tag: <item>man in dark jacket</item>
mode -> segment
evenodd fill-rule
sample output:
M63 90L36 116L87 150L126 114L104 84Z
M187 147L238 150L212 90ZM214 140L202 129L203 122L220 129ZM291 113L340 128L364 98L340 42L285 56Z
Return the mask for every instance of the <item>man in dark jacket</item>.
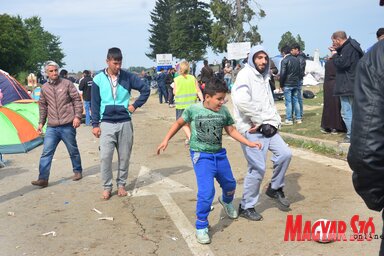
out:
M299 77L298 94L298 100L300 108L300 115L303 119L303 100L302 93L303 79L305 75L306 61L306 57L305 52L304 54L301 50L300 44L296 43L292 45L291 54L296 57L299 61L300 65L300 73ZM296 116L298 115L295 112Z
M172 86L171 86L174 81L175 68L170 68L167 73L166 84L168 95L168 103L170 108L171 108L175 107L174 101L174 97L173 90Z
M284 93L286 112L286 119L284 123L286 125L293 125L293 119L292 114L294 108L296 115L296 121L299 125L302 121L298 99L298 86L300 78L300 64L298 59L290 54L291 48L288 46L284 46L282 49L282 53L284 57L281 62L280 77L280 87L283 89Z
M162 104L163 102L163 96L164 98L165 103L168 103L168 94L166 85L167 73L166 73L167 71L162 68L161 67L160 72L156 78L156 79L158 86L159 103Z
M90 118L91 100L91 91L93 80L92 78L89 70L84 70L83 73L83 79L81 79L79 86L79 90L83 91L82 96L84 105L85 113L85 122L86 126L90 126L91 124Z
M209 81L213 78L214 74L213 69L208 65L208 61L206 60L204 60L204 66L201 70L201 79L202 83L206 84Z
M63 141L69 153L71 159L74 175L71 179L75 181L82 179L82 169L80 153L78 149L76 138L76 130L80 125L83 109L80 96L76 88L70 80L59 77L58 68L58 64L52 61L48 61L45 65L45 70L48 76L48 80L41 88L41 92L39 102L39 123L37 131L42 134L42 128L48 120L44 141L44 146L39 165L39 175L38 180L30 182L34 186L47 187L53 157L56 149L60 141Z
M345 31L338 31L333 33L332 38L332 47L329 47L333 54L332 59L336 67L336 84L335 88L334 95L340 97L341 107L341 114L347 129L347 133L346 137L343 142L348 143L350 142L351 130L352 115L353 95L353 88L355 77L355 72L357 64L359 60L364 54L358 42L350 37L348 39Z
M384 40L380 40L371 49L360 61L356 70L356 78L354 86L354 109L352 125L351 144L348 155L348 162L353 172L353 184L357 193L362 197L369 209L377 211L383 211L384 205L384 128L383 130L384 117ZM380 255L384 255L384 240L381 240ZM383 213L383 221L384 219L384 210Z

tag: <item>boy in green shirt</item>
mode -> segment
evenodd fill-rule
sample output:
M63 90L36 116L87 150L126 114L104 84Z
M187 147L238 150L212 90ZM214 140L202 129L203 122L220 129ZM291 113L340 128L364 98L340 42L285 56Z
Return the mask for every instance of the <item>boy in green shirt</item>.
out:
M204 102L195 104L187 107L180 118L173 124L162 142L157 149L157 154L166 149L168 145L168 141L188 122L191 128L190 151L191 158L196 176L198 189L196 211L196 233L197 241L202 244L206 244L210 243L210 238L208 234L208 217L215 193L214 182L215 177L222 189L222 195L218 199L228 217L234 219L238 217L238 214L232 203L235 194L236 184L225 150L222 146L222 132L223 128L234 139L250 147L256 147L261 148L260 142L252 142L243 137L233 126L234 122L227 108L223 104L228 89L223 80L213 78L206 86L204 90Z

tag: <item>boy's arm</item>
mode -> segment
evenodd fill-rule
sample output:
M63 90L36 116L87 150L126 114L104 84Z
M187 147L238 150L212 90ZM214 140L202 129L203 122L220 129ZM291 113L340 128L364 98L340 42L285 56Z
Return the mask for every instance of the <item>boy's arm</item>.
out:
M261 149L262 145L260 142L254 142L250 141L243 136L236 130L234 126L230 125L231 126L225 126L224 128L228 135L232 137L234 139L245 145L253 148L256 147L260 149Z
M163 151L167 148L168 142L180 129L182 127L186 124L186 123L182 117L180 117L171 127L170 129L161 143L158 147L157 150L157 154L160 154L161 149Z

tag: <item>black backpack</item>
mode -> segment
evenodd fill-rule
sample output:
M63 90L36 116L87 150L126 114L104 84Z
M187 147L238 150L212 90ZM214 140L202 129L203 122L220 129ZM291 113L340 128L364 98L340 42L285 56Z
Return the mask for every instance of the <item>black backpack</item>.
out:
M303 97L307 99L311 99L315 97L314 93L312 91L308 90L304 90L303 93Z

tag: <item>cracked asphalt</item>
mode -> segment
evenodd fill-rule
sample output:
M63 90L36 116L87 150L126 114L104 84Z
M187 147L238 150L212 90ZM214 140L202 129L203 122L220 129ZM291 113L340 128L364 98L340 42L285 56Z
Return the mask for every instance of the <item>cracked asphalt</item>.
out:
M292 203L290 212L279 211L274 202L264 194L272 173L270 162L262 186L262 195L256 208L265 218L260 222L251 222L245 219L229 220L216 199L213 203L214 208L209 217L212 244L203 246L197 244L193 236L194 216L197 189L193 170L182 134L177 134L171 141L166 151L161 156L156 156L156 148L174 120L175 111L164 104L159 106L157 95L152 95L146 105L134 114L134 142L127 187L131 195L122 199L114 193L109 201L102 201L99 169L98 140L94 138L89 127L80 126L77 137L84 170L84 178L76 183L69 179L72 174L70 160L63 144L59 145L54 158L48 188L39 189L29 184L38 176L38 165L42 146L26 154L4 155L7 167L0 169L0 256L25 255L275 255L309 255L377 255L380 239L369 241L343 241L323 244L312 241L284 241L287 215L302 215L303 221L314 221L321 218L345 221L347 225L347 235L351 234L350 221L356 213L362 221L372 217L378 233L382 226L380 213L369 211L355 192L351 182L351 173L346 163L296 149L286 177L286 194ZM235 207L239 203L246 166L240 145L224 135L224 142L238 186L236 192ZM143 179L138 175L144 166L152 174ZM161 186L162 195L171 195L166 201L161 201L156 186ZM142 196L133 196L138 185L142 191ZM171 185L168 191L162 182L168 179ZM102 217L113 217L113 220L97 220ZM220 188L216 186L216 198L220 193ZM53 230L56 234L43 235ZM180 192L178 186L186 189ZM103 214L96 213L95 208Z

